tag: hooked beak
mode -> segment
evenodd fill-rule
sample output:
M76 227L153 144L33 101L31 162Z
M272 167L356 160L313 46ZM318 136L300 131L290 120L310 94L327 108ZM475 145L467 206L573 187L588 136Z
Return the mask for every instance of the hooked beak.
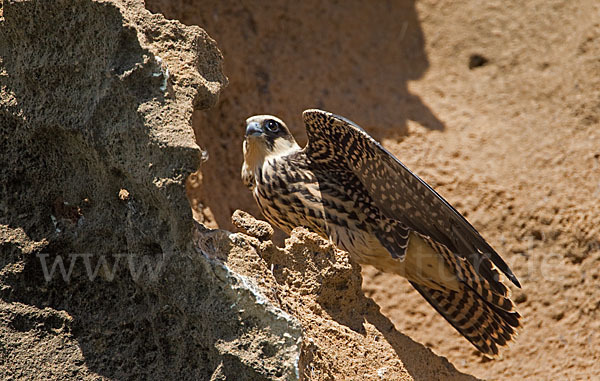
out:
M250 122L249 124L248 122L246 129L246 134L245 132L246 137L253 136L258 136L264 133L263 132L261 125L257 122Z

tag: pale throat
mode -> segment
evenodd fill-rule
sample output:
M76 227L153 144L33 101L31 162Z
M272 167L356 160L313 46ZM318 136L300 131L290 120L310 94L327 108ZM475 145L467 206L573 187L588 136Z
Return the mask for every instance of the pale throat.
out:
M243 144L244 160L244 170L250 171L253 173L266 164L271 164L272 161L282 157L284 157L298 151L301 149L295 141L281 138L275 140L273 146L269 147L263 142L255 140L245 140Z

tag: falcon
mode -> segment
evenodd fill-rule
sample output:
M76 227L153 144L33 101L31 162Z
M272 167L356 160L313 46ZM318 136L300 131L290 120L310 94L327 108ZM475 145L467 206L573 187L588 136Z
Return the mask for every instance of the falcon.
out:
M309 142L304 148L299 147L283 120L271 115L257 115L247 119L243 151L242 180L250 188L257 203L267 220L288 234L296 227L302 226L334 242L336 246L348 252L356 262L373 266L382 271L401 275L460 333L484 354L495 358L500 348L514 339L520 326L520 316L510 298L508 289L500 278L500 271L519 288L520 283L505 262L466 219L431 187L411 171L359 126L345 118L322 110L310 109L302 113Z

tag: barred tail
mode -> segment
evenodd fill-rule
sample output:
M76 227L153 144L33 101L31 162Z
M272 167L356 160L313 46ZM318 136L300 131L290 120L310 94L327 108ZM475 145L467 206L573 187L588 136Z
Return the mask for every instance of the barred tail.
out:
M498 347L503 346L514 339L520 324L519 320L520 314L513 309L508 310L502 306L495 305L486 300L472 288L465 283L461 282L461 289L458 293L450 290L440 291L412 282L413 286L447 321L480 351L485 354L494 357L498 355Z

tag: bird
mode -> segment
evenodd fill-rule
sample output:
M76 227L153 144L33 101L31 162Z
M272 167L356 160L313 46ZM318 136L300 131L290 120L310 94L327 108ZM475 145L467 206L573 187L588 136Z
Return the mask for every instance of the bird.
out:
M381 271L401 275L461 334L484 355L493 358L499 357L499 348L513 341L521 327L521 317L510 297L509 290L501 278L500 271L516 286L522 286L507 264L466 219L428 184L416 175L357 124L341 116L317 108L303 111L308 143L301 149L284 121L274 115L255 115L247 119L243 147L242 181L251 191L264 217L271 223L289 235L294 228L302 226L331 241L361 265L371 265Z

